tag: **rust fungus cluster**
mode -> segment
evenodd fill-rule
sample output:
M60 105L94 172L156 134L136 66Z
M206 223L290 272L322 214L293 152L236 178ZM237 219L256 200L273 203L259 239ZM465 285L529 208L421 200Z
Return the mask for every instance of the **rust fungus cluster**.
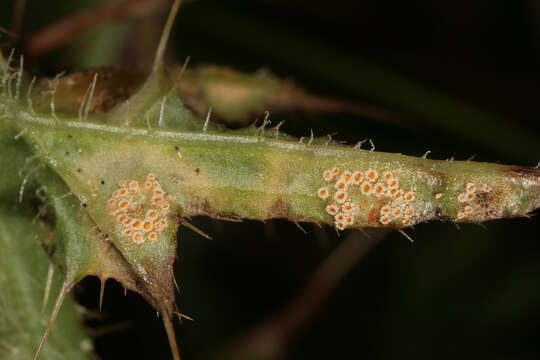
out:
M141 184L136 180L120 182L118 189L113 192L108 202L107 208L109 213L115 220L122 235L139 245L148 241L153 244L158 241L160 237L160 233L166 229L169 224L167 220L170 212L170 202L171 198L167 196L160 184L152 174L147 174L145 181Z
M317 193L320 198L327 201L326 212L334 218L334 225L338 230L342 230L355 224L362 212L366 212L374 208L366 209L359 205L361 200L365 202L367 198L378 199L383 204L378 211L378 222L382 225L387 225L391 223L407 226L412 225L415 213L412 203L415 199L415 193L411 191L405 191L399 187L399 179L390 171L385 171L380 175L375 169L362 170L347 170L341 171L338 167L323 171L322 177L329 185L318 188Z
M472 183L466 183L465 186L465 191L459 194L457 200L462 206L462 210L458 212L457 217L458 220L470 219L471 218L479 213L480 213L481 207L478 200L478 195L482 194L485 195L489 194L493 190L491 186L487 184L483 184L480 188L477 188L476 184Z

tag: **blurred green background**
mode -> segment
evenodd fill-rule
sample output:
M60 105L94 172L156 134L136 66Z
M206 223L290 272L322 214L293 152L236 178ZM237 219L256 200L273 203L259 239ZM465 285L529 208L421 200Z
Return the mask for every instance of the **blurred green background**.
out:
M356 1L289 1L283 0L219 1L201 0L187 2L180 11L169 46L168 62L181 63L191 55L190 67L199 64L227 65L246 72L267 71L317 94L375 105L399 115L404 121L391 124L346 114L308 116L295 113L270 117L273 123L287 119L283 131L305 137L312 128L317 136L338 132L334 138L352 143L365 138L372 138L378 150L419 156L431 149L430 158L464 160L475 154L475 160L534 166L540 159L540 123L538 119L540 40L540 2L533 0ZM313 319L290 338L280 358L449 359L536 359L540 357L540 224L537 218L487 222L487 230L475 225L421 224L411 231L414 245L393 231L343 278ZM349 236L363 237L347 230L339 238L333 229L304 225L307 235L286 221L230 223L196 217L194 223L215 238L211 242L182 227L179 234L179 257L175 269L181 292L178 298L182 312L196 319L176 326L184 359L223 358L225 347L281 309L297 293L319 264ZM150 66L166 12L146 17L110 22L80 36L53 51L25 59L29 70L46 75L111 64L140 69ZM119 285L109 282L105 296L103 316L90 318L86 324L95 338L96 353L102 358L169 359L167 340L154 311L133 293L125 297ZM20 48L26 39L43 27L107 1L27 0ZM80 304L96 310L99 286L96 279L87 279L75 289ZM3 1L0 26L11 27L14 0Z

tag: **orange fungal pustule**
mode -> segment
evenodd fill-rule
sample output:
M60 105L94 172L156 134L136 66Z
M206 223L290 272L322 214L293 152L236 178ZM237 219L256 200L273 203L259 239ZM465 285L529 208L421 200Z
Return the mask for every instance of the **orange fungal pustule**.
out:
M345 213L352 213L354 210L354 204L352 202L348 201L347 201L343 204L342 209L342 211Z
M142 232L138 231L136 231L132 233L132 238L134 243L139 244L140 244L144 243L145 239L145 238Z
M360 187L362 194L366 195L370 195L373 187L371 183L367 182L363 182L360 186Z
M394 193L394 199L402 199L404 194L404 191L400 189L398 190Z
M341 179L337 181L334 186L336 190L340 190L344 191L347 190L348 186L348 184L343 180Z
M342 190L339 190L335 193L334 198L337 203L343 204L347 199L347 196L346 192Z
M339 210L339 207L335 204L331 204L326 206L326 212L331 215L333 216L337 214Z
M376 170L372 169L368 169L367 171L366 169L365 175L366 179L371 182L375 182L378 178L378 174Z
M389 224L392 220L390 216L386 215L384 215L379 218L379 222L384 225L385 225Z
M414 201L415 197L415 194L412 192L410 191L408 192L403 195L403 199L408 202L410 202Z
M387 185L393 178L394 180L394 175L389 171L384 171L382 174L382 176L383 180L387 182Z
M317 194L319 197L320 198L324 200L328 198L329 194L329 191L327 187L322 187L318 189Z
M380 183L376 183L373 188L373 193L376 197L380 197L386 194L386 187L384 184Z
M359 185L362 183L364 176L364 175L362 172L362 171L357 170L353 172L351 182L355 185Z
M391 189L399 189L399 182L397 178L393 178L387 181L388 188L389 187Z
M333 179L334 175L332 171L330 170L325 170L323 173L323 179L328 182L329 182Z
M349 184L351 180L352 176L352 172L349 170L347 170L343 172L340 178L342 180L347 184Z
M148 234L148 239L152 244L158 241L158 233L154 232L152 232Z

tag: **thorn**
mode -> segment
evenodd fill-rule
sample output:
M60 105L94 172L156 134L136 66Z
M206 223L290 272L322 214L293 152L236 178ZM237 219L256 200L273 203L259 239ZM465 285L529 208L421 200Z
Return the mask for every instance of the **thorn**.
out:
M15 49L13 47L12 49L6 63L6 67L4 69L4 73L3 71L1 86L4 91L5 91L6 86L6 82L8 79L10 70L11 70L10 66L11 62L13 59Z
M476 156L476 154L474 154L465 161L472 161Z
M532 218L536 215L533 213L529 213L531 214L524 214L523 217L529 219L534 219Z
M422 157L423 159L427 159L427 156L432 152L429 150L427 150Z
M454 224L458 230L462 230L461 229L458 223L456 222L454 222Z
M371 238L371 235L368 233L362 228L358 228L358 230L364 234L367 238Z
M79 121L83 121L83 114L86 103L89 93L90 89L90 85L89 85L83 96L83 97L79 106L78 113L78 119Z
M299 144L302 144L303 143L303 139L306 137L300 137L299 142Z
M173 83L175 88L180 81L187 68L188 65L191 59L191 57L189 56L187 56L178 74L174 80Z
M275 138L277 139L279 135L279 129L285 122L285 120L283 120L279 122L273 129L275 133Z
M450 157L452 158L450 158L446 160L451 162L454 161L454 156Z
M23 130L18 133L18 134L14 136L14 140L19 140L19 138L23 136L26 132L26 129L23 129Z
M375 146L372 140L370 138L369 141L371 145L371 149L368 151L373 152L375 150Z
M125 127L129 126L129 121L130 119L129 114L131 106L130 100L128 98L125 103L126 103L126 118L124 124Z
M100 313L102 310L102 306L104 295L105 288L105 284L107 280L106 278L104 279L100 278L100 288L99 305L99 309Z
M49 264L45 288L44 290L44 294L42 306L41 313L44 313L47 305L50 294L50 289L51 291L53 277L55 269L55 266L53 262L50 262Z
M173 281L176 289L179 294L180 294L180 289L178 284L174 276L173 277Z
M41 164L39 164L36 166L31 170L28 173L24 178L20 188L19 191L19 200L18 198L19 203L22 203L24 191L25 186L30 176L40 168Z
M229 221L230 222L241 223L245 221L242 218L238 217L231 217L219 216L215 216L213 217L217 220Z
M47 326L41 339L38 348L35 353L34 360L37 360L50 333L58 315L61 308L64 300L67 295L71 290L74 284L73 283L69 284L63 284L62 288L60 292L48 322Z
M407 234L401 229L399 228L395 229L399 232L405 237L412 243L414 243L414 240Z
M183 218L180 218L180 225L183 225L202 236L209 240L213 240L212 238L194 225L188 222Z
M193 318L186 315L182 313L179 313L180 318L184 318L186 319L194 322L195 320Z
M13 96L11 88L11 84L12 80L16 78L17 77L17 73L14 73L9 76L7 85L8 93L9 98L13 98Z
M295 221L294 220L294 224L305 234L307 234L307 231L303 228L302 227L299 222Z
M54 198L55 201L59 200L71 195L76 196L72 193L74 192L69 191L68 192L62 195L55 197Z
M266 126L271 124L271 122L269 119L270 113L267 109L265 112L265 117L261 126L258 128L259 132L258 136L264 136L264 133Z
M209 107L209 108L205 121L203 128L203 132L207 132L208 125L211 117L212 111L212 107Z
M314 134L312 129L310 129L310 139L308 143L308 144L312 144L312 143L314 139Z
M163 66L165 53L170 34L177 14L179 10L182 0L175 0L172 6L161 36L156 53L152 70L152 74L158 72Z
M18 100L20 95L20 87L22 80L24 64L24 56L22 55L20 55L19 71L17 72L16 91L15 99Z
M89 95L87 99L85 108L84 115L83 119L86 120L88 117L89 112L91 107L94 93L98 75L97 71L94 75L92 83L90 87L90 91Z
M162 320L164 325L171 350L172 356L173 356L173 360L181 360L181 359L174 329L174 327L169 316L170 315L166 312L162 311L163 313ZM162 309L165 310L167 309Z
M476 222L478 223L474 223L479 226L485 230L488 230L487 226L486 226L482 223Z
M366 139L359 141L355 144L353 148L356 149L361 149L362 145L369 139Z
M175 309L173 310L173 314L177 316L179 323L182 324L182 319L180 311L177 304L175 304Z
M58 84L59 80L64 74L66 72L62 72L58 74L57 74L54 79L53 82L53 87L51 95L50 105L51 111L51 115L56 119L58 119L55 112L55 98Z
M535 167L536 169L540 168L540 160L537 165Z
M167 97L165 95L161 101L160 110L158 125L159 128L163 128L164 126L164 119L165 105Z
M31 81L29 86L27 90L27 101L29 110L32 115L35 115L35 112L33 108L33 105L31 97L31 93L34 85L38 77L34 76Z
M18 175L22 177L25 169L32 161L38 158L38 156L37 155L33 155L26 158L25 159L25 163L23 167L19 170Z

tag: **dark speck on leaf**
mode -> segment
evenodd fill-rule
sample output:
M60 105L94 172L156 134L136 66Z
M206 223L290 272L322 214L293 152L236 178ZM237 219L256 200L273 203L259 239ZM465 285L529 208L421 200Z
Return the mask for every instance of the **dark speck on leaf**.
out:
M175 150L178 151L179 149L179 147L177 146L175 146Z
M78 168L77 171L77 172L81 173L79 172L82 172L82 169Z
M71 139L73 137L71 136L73 135L69 134L66 136Z
M105 184L105 181L103 180L102 179L100 183L103 185Z
M195 171L197 172L195 173L200 173L200 169L198 168L197 167Z
M87 204L85 203L82 204L83 207L87 207Z

